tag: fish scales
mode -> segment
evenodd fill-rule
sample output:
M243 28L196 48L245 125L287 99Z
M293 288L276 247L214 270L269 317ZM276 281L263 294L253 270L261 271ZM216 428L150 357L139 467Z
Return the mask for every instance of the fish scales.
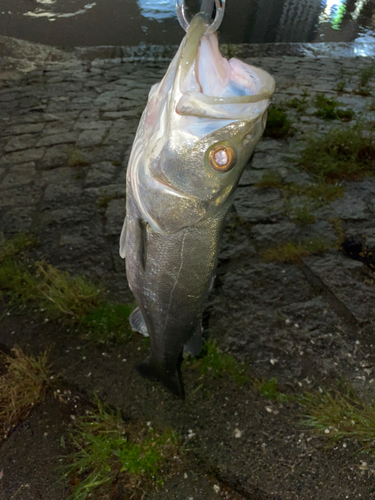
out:
M151 89L147 106L140 121L129 162L127 174L127 197L126 216L120 240L120 254L126 258L127 279L138 306L129 319L133 329L150 336L151 353L148 359L138 366L139 373L148 378L159 380L176 396L185 397L180 368L183 350L197 356L201 348L202 316L216 268L225 218L232 204L234 193L244 167L264 130L269 99L274 89L274 81L268 73L232 59L228 62L219 52L216 34L205 36L207 22L203 15L197 15L193 20L183 41L162 82Z

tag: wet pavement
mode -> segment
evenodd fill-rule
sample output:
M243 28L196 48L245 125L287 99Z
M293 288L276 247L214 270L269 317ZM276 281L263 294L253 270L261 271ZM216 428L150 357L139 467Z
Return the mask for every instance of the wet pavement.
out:
M263 137L242 177L225 230L216 280L205 316L205 332L223 348L247 364L255 378L276 378L289 391L303 391L318 383L326 386L343 376L368 400L375 394L374 303L374 271L335 248L339 228L347 236L361 235L369 247L375 247L375 177L344 183L344 196L322 207L297 194L288 200L278 188L258 188L257 183L270 171L288 183L306 184L314 180L299 167L298 158L307 136L350 124L326 121L314 116L314 109L309 108L303 113L286 109L296 131L294 137L277 140ZM36 233L41 243L35 254L63 270L103 281L110 295L120 302L133 302L118 249L118 240L125 212L125 173L133 138L151 85L161 79L168 64L164 61L131 62L90 60L79 57L79 51L69 53L27 44L20 50L29 53L32 62L20 58L19 53L5 54L0 71L0 229L7 238L21 231ZM170 426L179 431L192 450L185 474L172 479L153 499L224 498L262 500L331 500L374 499L374 481L369 459L367 469L350 447L325 450L323 439L313 438L300 425L297 404L265 401L252 387L238 388L229 380L205 380L205 389L193 393L196 381L190 371L186 373L187 402L176 401L160 387L140 379L131 368L144 354L135 341L102 349L87 347L82 355L82 340L75 338L61 325L40 325L10 312L3 303L0 343L9 349L16 343L37 353L50 347L54 370L81 400L90 399L94 391L128 417ZM45 438L52 466L61 452L57 444L65 430L58 403L50 398L21 425L0 448L0 499L66 499L66 485L57 486L54 474L45 479L41 442ZM375 122L372 96L356 96L359 72L374 62L371 58L266 56L248 58L242 54L245 61L268 71L276 78L277 88L273 102L280 105L293 98L324 92L355 112L356 118ZM331 244L332 249L306 257L300 264L263 262L260 252L277 244L319 238ZM295 213L308 205L315 220L305 225L297 223ZM38 433L43 425L53 426L58 421L62 424L42 438ZM335 88L345 78L347 91L339 96ZM25 453L11 454L24 446ZM368 83L374 96L374 81Z

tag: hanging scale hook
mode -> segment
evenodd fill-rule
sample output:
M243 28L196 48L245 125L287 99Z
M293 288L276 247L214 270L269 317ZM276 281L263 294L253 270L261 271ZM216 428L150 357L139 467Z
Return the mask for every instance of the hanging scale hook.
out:
M222 22L224 16L225 6L225 0L211 0L211 2L204 0L202 2L201 10L204 14L208 14L210 18L211 16L213 8L210 13L206 10L209 3L216 6L216 13L215 18L212 23L208 28L205 33L205 35L212 34L218 29ZM177 16L181 26L186 32L190 24L190 23L187 17L187 11L185 3L185 0L176 0L176 8Z

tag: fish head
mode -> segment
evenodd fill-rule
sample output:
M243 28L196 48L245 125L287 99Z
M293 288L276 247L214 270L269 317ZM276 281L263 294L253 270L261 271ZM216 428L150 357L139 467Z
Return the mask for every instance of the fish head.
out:
M266 122L268 105L275 86L273 78L266 72L235 59L228 60L220 54L217 33L206 35L207 21L203 14L198 14L193 20L183 41L163 80L151 89L148 104L141 121L130 160L129 175L137 203L144 217L156 231L163 232L174 231L198 221L226 202L236 187L243 170L263 132Z

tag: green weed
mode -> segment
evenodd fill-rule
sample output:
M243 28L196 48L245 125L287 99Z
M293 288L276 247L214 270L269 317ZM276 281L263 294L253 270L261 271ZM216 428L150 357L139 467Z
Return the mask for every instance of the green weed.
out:
M340 197L343 197L344 193L344 189L342 186L338 185L324 183L320 182L322 183L310 184L306 186L301 186L300 194L302 194L314 199L318 202L323 203L329 203Z
M88 165L88 163L86 160L84 155L78 150L74 147L66 147L67 159L67 166L73 168L83 167Z
M331 392L321 389L321 390L304 394L296 398L299 403L304 409L304 416L303 423L317 432L322 434L329 439L329 446L347 439L356 440L359 442L363 452L375 453L375 401L371 404L366 403L357 395L352 390L348 389L343 393L336 390Z
M374 137L364 135L365 131L362 125L357 124L352 127L342 130L338 129L329 131L326 135L311 137L307 142L306 147L301 156L301 163L305 169L309 171L328 182L334 183L343 179L348 180L359 179L372 174L375 162Z
M346 237L346 235L343 226L343 222L341 219L337 218L330 218L329 221L332 226L334 231L337 238L337 242L338 246L341 246Z
M375 75L375 64L371 64L366 67L360 71L359 76L359 85L364 88Z
M317 94L314 100L314 105L317 109L315 116L322 118L326 120L334 120L339 119L342 121L350 121L354 116L354 111L350 109L342 109L338 108L339 104L335 99L326 97L323 93Z
M246 371L245 367L240 365L232 355L223 352L218 348L214 342L209 342L204 346L203 353L203 357L198 360L195 364L198 368L202 379L208 375L217 378L225 376L234 379L238 385L244 385L251 379L246 375Z
M346 84L345 80L340 82L339 81L335 88L335 90L338 94L342 94L344 91Z
M315 223L317 219L317 217L316 216L312 214L307 206L304 206L300 208L298 207L293 209L291 216L293 222L299 225L304 226Z
M266 127L264 132L264 136L271 137L276 139L285 138L294 135L294 130L292 127L291 122L288 118L286 114L280 106L271 105L268 111L268 115Z
M19 302L24 303L33 302L46 311L51 318L56 318L66 315L73 317L77 320L81 320L86 314L99 304L99 300L102 290L95 285L90 283L83 277L72 277L67 273L57 269L43 261L32 263L24 261L19 261L10 258L2 262L0 266L0 296L6 297L12 303Z
M7 437L13 428L21 421L25 419L34 406L40 403L44 399L49 382L49 374L48 356L46 352L41 355L37 358L29 356L22 352L20 348L16 347L12 349L12 356L1 355L1 359L5 366L6 372L0 378L0 439Z
M355 94L359 95L363 97L368 97L373 95L373 94L372 90L369 87L365 86L367 87L359 87L355 92Z
M16 235L16 236L9 240L0 239L0 263L7 259L15 257L18 254L25 251L35 247L37 245L37 241L35 237L21 233Z
M171 429L160 435L150 428L143 428L140 432L135 432L125 424L119 413L115 413L104 406L97 397L97 410L89 413L84 417L79 418L76 423L76 428L70 439L75 450L65 457L65 477L70 478L73 489L70 500L84 500L88 498L105 498L112 485L121 483L127 493L127 498L133 498L150 490L163 483L165 477L169 475L178 451L178 437Z
M284 186L282 182L282 177L276 172L271 172L264 174L262 178L254 185L260 188L276 188L280 189Z
M296 183L283 183L281 176L274 172L270 172L262 176L262 178L255 185L260 188L277 188L281 190L285 199L288 200L291 196L298 195L304 195L316 201L318 205L329 203L344 195L344 190L343 186L326 183L322 181L315 183L301 185Z
M290 108L295 109L296 109L297 112L302 113L307 109L309 105L307 100L306 97L300 98L295 97L295 98L285 102L285 105Z
M268 380L257 380L259 379L254 380L254 388L259 391L262 396L267 399L280 401L281 402L285 401L289 399L287 395L281 392L279 387L277 378L274 377Z
M34 244L34 239L20 235L11 240L5 241L0 246L0 297L4 297L12 304L17 303L28 304L38 307L48 319L59 319L78 325L83 325L94 343L100 343L129 338L131 333L128 323L129 315L133 307L128 305L110 304L104 300L104 291L102 287L88 281L85 277L68 275L69 273L62 271L43 261L35 262L28 259L25 250Z
M292 262L296 263L300 262L302 258L312 254L325 252L327 250L335 246L319 238L313 238L299 243L290 242L263 250L261 254L262 259L267 262Z
M94 309L85 315L82 320L82 324L88 329L89 338L95 343L106 343L113 340L117 341L130 338L133 334L129 324L129 316L134 307L130 305L112 304L106 302L99 305Z

